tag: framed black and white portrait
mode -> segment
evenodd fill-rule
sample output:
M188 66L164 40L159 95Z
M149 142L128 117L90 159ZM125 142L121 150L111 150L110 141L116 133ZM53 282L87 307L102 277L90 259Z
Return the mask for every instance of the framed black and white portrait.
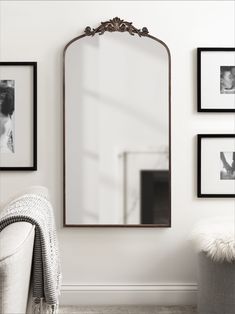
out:
M235 48L198 48L197 53L197 68L198 90L198 112L235 112Z
M37 170L37 62L0 62L0 170Z
M198 137L198 197L235 197L235 134L199 134Z

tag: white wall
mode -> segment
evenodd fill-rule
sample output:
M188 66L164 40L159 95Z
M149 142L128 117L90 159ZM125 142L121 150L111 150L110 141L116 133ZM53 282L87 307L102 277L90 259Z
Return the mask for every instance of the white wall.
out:
M50 189L58 226L63 272L63 302L92 303L187 303L194 302L196 285L196 258L188 238L193 225L201 218L219 215L233 215L235 203L233 199L196 199L196 149L195 134L200 133L220 133L234 132L234 116L230 114L200 114L196 112L196 47L215 47L234 46L234 1L150 1L110 2L88 1L0 1L0 61L38 61L38 171L29 173L13 172L0 174L0 190L1 202L5 201L16 192L30 184L44 184ZM170 48L172 56L172 229L62 229L62 58L62 50L67 41L81 33L86 25L95 26L100 22L116 16L132 21L137 27L147 26L151 33L164 40Z

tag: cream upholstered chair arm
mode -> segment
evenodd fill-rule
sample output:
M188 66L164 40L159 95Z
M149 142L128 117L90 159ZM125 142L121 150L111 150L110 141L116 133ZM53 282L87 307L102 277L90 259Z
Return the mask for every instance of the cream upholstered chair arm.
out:
M8 225L0 234L0 313L5 314L21 314L21 313L25 314L27 305L30 280L32 258L33 254L34 237L35 233L35 228L32 224L25 222L19 222Z
M27 306L29 289L33 251L35 231L35 227L31 224L27 222L17 222L9 225L0 232L0 314L25 314ZM32 186L18 193L14 198L18 197L24 194L36 194L48 199L49 197L48 189L42 186Z

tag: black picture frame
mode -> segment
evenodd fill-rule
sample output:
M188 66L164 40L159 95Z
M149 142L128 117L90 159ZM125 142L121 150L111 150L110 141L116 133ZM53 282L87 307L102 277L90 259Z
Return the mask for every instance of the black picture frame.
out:
M235 191L234 189L234 193L226 193L228 194L220 193L203 193L202 188L201 179L202 181L202 143L203 139L209 138L212 139L218 138L219 139L226 139L233 138L235 143L235 134L198 134L197 137L197 197L200 198L204 198L202 197L209 198L235 198ZM234 148L233 149L235 148L235 144L234 144Z
M207 108L203 107L202 92L202 76L202 53L205 52L235 52L235 48L234 47L230 47L218 48L219 47L212 48L204 47L201 47L197 48L197 111L200 112L226 112L228 113L235 112L235 106L233 109L227 108Z
M0 171L36 171L37 169L37 62L26 61L22 62L0 62L0 68L3 67L11 67L15 66L18 67L23 67L27 66L32 67L32 120L33 118L32 125L32 147L30 148L32 156L32 162L33 163L28 166L1 166L1 160L0 163Z

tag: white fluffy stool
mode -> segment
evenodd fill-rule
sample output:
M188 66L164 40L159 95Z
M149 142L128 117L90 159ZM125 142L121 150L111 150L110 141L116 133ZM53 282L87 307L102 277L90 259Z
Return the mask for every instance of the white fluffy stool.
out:
M198 291L198 314L235 314L235 250L234 227L233 217L219 217L217 218L204 221L197 225L197 226L193 232L193 240L196 245L196 248L199 254Z

